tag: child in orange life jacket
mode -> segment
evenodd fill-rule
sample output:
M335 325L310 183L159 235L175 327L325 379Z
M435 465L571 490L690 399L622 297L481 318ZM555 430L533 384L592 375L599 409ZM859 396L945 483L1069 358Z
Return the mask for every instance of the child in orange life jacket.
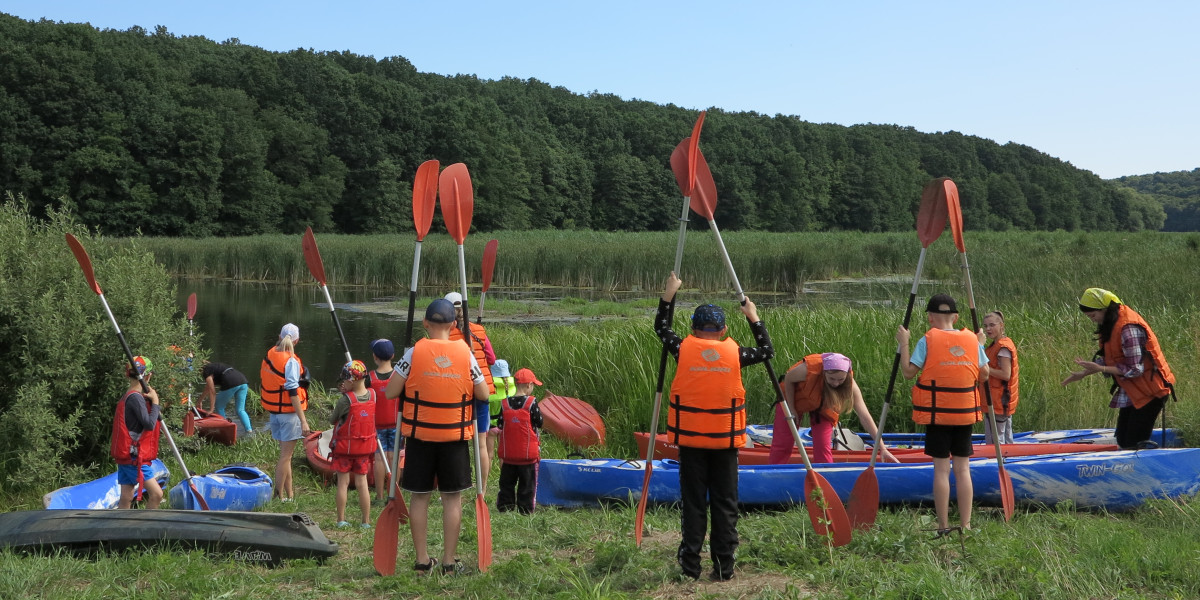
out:
M342 528L350 525L345 519L349 483L352 473L357 487L362 520L361 528L370 528L370 494L367 477L377 447L375 429L376 393L366 385L367 368L361 361L355 360L343 366L339 382L339 389L342 393L331 416L333 426L332 447L332 466L337 475L337 527Z
M910 356L909 346L910 332L901 325L895 338L899 345L901 371L907 380L921 374L913 390L913 419L918 424L926 425L925 454L933 458L934 466L934 493L939 537L948 534L949 477L952 457L956 484L961 530L969 530L973 497L973 487L969 467L969 459L972 453L971 437L973 425L980 420L977 383L986 382L989 375L988 359L983 348L984 333L953 329L958 316L955 300L946 294L936 294L930 298L926 311L930 329L919 341Z
M1019 369L1016 346L1010 338L1006 336L1003 315L1000 311L993 311L983 316L983 328L988 339L992 340L985 349L989 362L990 377L985 385L990 387L990 396L995 412L997 433L993 434L990 418L984 418L985 439L987 444L993 444L996 434L1002 444L1014 444L1012 418L1019 402ZM988 397L981 388L978 395L981 401L986 402ZM984 406L980 409L986 413L988 407Z
M368 386L375 392L376 400L375 426L377 439L385 457L376 457L374 468L374 476L376 495L379 500L384 501L388 498L385 460L390 460L397 440L396 427L398 405L396 399L388 399L384 393L387 383L394 372L392 360L394 356L394 345L389 339L377 339L371 343L371 350L376 368L368 373ZM390 466L395 472L395 465Z
M116 406L109 452L118 465L117 475L120 491L118 509L131 509L135 488L144 487L146 494L146 508L157 509L163 498L163 491L154 477L149 465L157 456L159 439L161 430L159 397L156 391L148 385L153 372L153 363L147 358L135 356L132 368L127 367L125 374L128 383L126 391ZM138 378L140 372L148 387L143 396L142 385Z
M502 512L515 509L524 514L530 514L534 509L537 472L540 456L540 445L538 433L544 423L535 397L531 395L535 386L543 385L529 368L521 368L515 374L516 394L503 400L498 424L499 432L498 456L503 462L501 467L497 503L498 510Z
M740 369L770 359L774 354L766 328L758 316L755 305L747 298L741 307L758 347L742 348L732 338L725 338L726 328L724 311L710 303L697 307L692 317L692 334L682 340L671 328L668 312L669 303L683 283L673 272L667 277L655 321L655 330L668 352L676 357L678 365L670 392L667 431L668 441L679 446L682 538L676 558L684 577L697 579L701 572L700 553L705 537L710 505L712 525L710 552L713 563L712 579L722 581L732 578L738 538L737 530L738 512L738 449L746 444L745 392Z

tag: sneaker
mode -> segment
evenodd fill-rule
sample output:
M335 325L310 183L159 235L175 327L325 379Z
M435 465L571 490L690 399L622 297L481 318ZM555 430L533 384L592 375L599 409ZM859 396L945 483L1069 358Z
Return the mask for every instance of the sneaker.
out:
M342 529L346 528L350 526L350 523L347 521L339 521L336 525L337 528Z
M467 574L467 567L458 559L454 559L454 563L444 564L442 566L442 574L449 576L457 576Z
M286 498L281 498L280 501L284 503L288 503L293 502L293 498L288 498L284 497Z
M363 529L370 529L372 528L372 524L368 522L364 522L360 524L360 528Z

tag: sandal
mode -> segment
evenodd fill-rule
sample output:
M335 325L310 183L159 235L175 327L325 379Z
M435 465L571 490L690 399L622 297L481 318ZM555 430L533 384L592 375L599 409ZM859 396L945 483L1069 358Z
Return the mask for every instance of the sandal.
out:
M961 534L962 532L962 528L960 525L955 527L950 527L941 529L937 529L935 533L935 539L939 539L947 536L957 531Z
M466 566L458 559L454 559L453 563L442 564L442 575L455 576L465 574L467 570Z
M430 558L427 563L416 563L412 569L420 575L424 575L429 573L432 569L438 565L438 560L435 558Z

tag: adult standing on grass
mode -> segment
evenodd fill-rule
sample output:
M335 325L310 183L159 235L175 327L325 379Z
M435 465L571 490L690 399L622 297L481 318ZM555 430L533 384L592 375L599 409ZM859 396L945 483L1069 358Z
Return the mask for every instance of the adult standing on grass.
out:
M803 414L808 413L813 444L812 459L814 463L829 463L833 461L832 436L842 413L852 407L866 431L878 439L876 424L865 404L861 391L854 378L850 358L838 353L811 354L791 367L784 377L782 384L784 401L791 404L797 419ZM773 431L769 457L769 464L781 464L787 461L795 447L782 406L776 405ZM886 448L881 448L882 457L885 462L899 462Z
M385 390L387 384L394 372L394 345L390 340L380 338L371 343L371 353L376 366L368 375L368 386L375 391L376 399L375 425L376 433L383 456L374 461L374 477L376 494L379 500L386 502L388 496L385 461L392 455L396 441L397 400L386 398ZM396 466L392 466L393 472Z
M332 432L332 468L337 474L336 508L337 512L337 527L342 528L351 525L345 519L349 484L352 476L358 491L362 528L370 528L370 493L368 487L367 474L372 465L372 458L377 450L375 423L376 393L366 385L367 367L360 361L354 360L344 366L339 377L338 390L342 392L331 415Z
M734 574L735 552L738 545L737 523L738 519L738 449L746 444L745 391L742 382L741 369L770 359L774 354L768 333L752 302L747 297L740 309L748 319L757 346L744 348L725 336L727 331L723 309L711 304L698 306L692 316L692 334L682 339L671 329L670 304L683 282L672 272L666 279L655 321L655 331L668 351L676 358L678 365L670 392L667 431L669 441L679 446L682 539L677 554L677 561L685 577L698 579L701 571L700 552L705 538L710 506L712 523L710 552L713 563L712 577L716 580L729 580Z
M248 389L248 381L244 374L227 364L216 362L206 362L202 368L201 375L205 382L205 387L201 400L208 399L208 412L215 412L224 418L227 405L232 398L236 414L246 435L253 433L253 428L248 414L245 408Z
M1119 410L1115 434L1118 446L1124 449L1135 449L1139 443L1150 440L1156 418L1163 408L1168 397L1174 393L1175 378L1167 362L1154 332L1139 314L1121 302L1112 292L1099 288L1087 288L1079 300L1080 310L1097 326L1096 335L1100 347L1092 361L1076 358L1074 362L1083 369L1072 373L1061 382L1064 386L1098 372L1113 378L1113 395L1109 406Z
M949 478L952 458L955 477L961 530L970 530L973 495L973 488L969 466L972 449L971 439L973 425L980 420L979 402L977 398L977 383L985 382L989 376L988 360L983 348L983 331L973 333L967 329L957 330L953 327L958 317L955 299L945 294L936 294L930 298L926 310L930 328L910 354L910 331L901 325L895 338L899 345L901 371L907 380L921 374L913 388L913 419L917 424L926 426L925 454L932 457L934 465L934 493L938 538L948 534L954 529L949 527Z
M400 399L401 407L400 433L405 437L406 458L401 487L411 493L410 527L416 556L414 570L425 575L440 564L444 573L456 574L462 571L462 564L455 556L461 528L462 508L462 491L472 488L469 448L469 442L476 433L475 412L480 402L486 403L488 392L485 380L473 354L462 342L450 340L450 331L455 328L455 308L447 299L435 299L427 308L423 323L428 335L406 351L386 387L387 397ZM440 492L443 511L444 548L440 560L430 557L427 542L429 506L435 481Z
M261 394L261 407L269 413L269 427L273 438L280 443L280 451L275 470L275 488L273 496L290 503L295 498L291 461L297 441L308 435L310 430L306 417L307 403L308 372L294 348L299 341L299 331L296 325L289 323L282 326L277 344L269 349L260 369Z
M120 492L118 508L123 509L131 508L136 488L145 489L147 509L157 509L163 498L163 491L151 472L150 463L157 457L161 430L159 397L156 391L148 385L153 372L153 364L149 359L136 355L133 360L133 367L126 367L127 390L116 405L110 445L110 454L118 465L117 475ZM138 378L139 373L146 383L146 390L143 395L142 383Z
M496 361L496 355L483 325L478 323L470 323L465 320L462 308L462 295L457 292L449 292L445 297L455 308L457 326L450 331L450 341L462 341L464 332L468 332L470 336L470 346L485 379L489 397L496 392L491 367ZM485 399L476 409L477 421L477 432L482 435L487 433L490 427L491 417L489 401ZM490 472L491 457L486 444L480 444L482 471L481 478L485 486Z
M983 393L982 385L990 386L990 394L994 407L997 432L993 434L990 419L984 419L985 437L987 443L992 445L997 434L1001 444L1014 444L1012 418L1018 405L1019 397L1019 364L1015 344L1006 334L1003 314L998 310L985 314L983 321L983 327L986 337L992 341L985 348L989 366L989 378L986 383L980 385L979 399L986 400L989 396Z

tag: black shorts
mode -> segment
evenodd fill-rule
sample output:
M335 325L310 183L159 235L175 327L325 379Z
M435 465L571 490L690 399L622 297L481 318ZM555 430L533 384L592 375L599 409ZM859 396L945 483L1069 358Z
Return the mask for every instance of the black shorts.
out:
M471 461L469 451L469 441L438 442L423 441L413 438L405 438L405 458L401 486L404 490L415 493L428 493L433 491L436 479L438 491L446 493L463 491L473 487L471 475Z
M934 458L965 457L971 457L973 453L972 439L973 425L944 425L932 424L926 426L924 454Z

